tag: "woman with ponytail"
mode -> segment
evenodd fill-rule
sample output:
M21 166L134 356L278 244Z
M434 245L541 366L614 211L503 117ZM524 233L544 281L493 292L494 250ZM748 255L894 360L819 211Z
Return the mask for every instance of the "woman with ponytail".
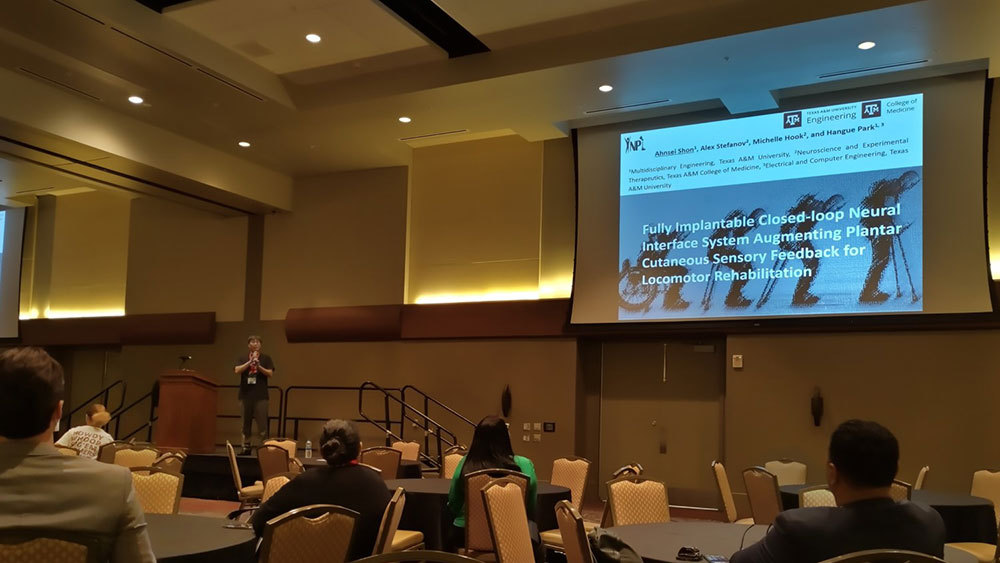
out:
M391 495L379 473L366 466L359 465L358 460L362 445L357 428L353 422L342 420L330 420L324 425L320 442L321 456L327 461L327 466L309 469L284 486L267 501L254 513L251 522L258 536L262 535L266 521L296 508L313 504L329 504L342 506L360 513L349 554L350 560L371 556L382 517Z
M65 433L55 444L73 448L79 452L79 456L95 459L101 446L114 441L114 438L102 429L110 421L110 415L107 411L105 406L100 404L92 404L85 411L85 418L86 424L72 428Z

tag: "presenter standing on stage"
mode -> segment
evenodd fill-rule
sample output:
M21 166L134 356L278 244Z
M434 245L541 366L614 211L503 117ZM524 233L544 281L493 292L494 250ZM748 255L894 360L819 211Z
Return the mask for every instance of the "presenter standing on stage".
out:
M241 376L239 396L243 406L242 455L246 455L250 453L252 423L256 421L261 446L267 437L268 429L268 382L274 371L274 363L269 355L261 353L262 342L260 336L252 335L248 339L248 353L242 355L237 358L234 372Z

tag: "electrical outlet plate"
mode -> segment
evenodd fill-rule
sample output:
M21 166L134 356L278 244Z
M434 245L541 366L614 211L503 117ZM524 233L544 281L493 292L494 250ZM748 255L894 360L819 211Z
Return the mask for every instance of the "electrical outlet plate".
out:
M735 369L743 369L743 354L733 354L732 357L732 367Z
M537 433L533 434L533 441L538 442L542 441L541 440L541 435L540 433Z
M530 431L531 429L531 423L527 422L525 422L522 427L524 431Z
M536 422L534 423L533 424L533 430L537 432L542 430L542 423L540 422Z
M530 441L530 436L527 434L523 434L522 439L523 441L528 442Z

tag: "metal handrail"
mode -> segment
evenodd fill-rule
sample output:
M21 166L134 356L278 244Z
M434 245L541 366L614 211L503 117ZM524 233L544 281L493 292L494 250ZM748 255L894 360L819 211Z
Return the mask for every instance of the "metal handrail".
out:
M460 413L412 385L404 385L400 392L401 398L404 403L406 402L406 393L407 389L414 391L423 399L423 413L429 413L431 403L439 407L467 424L474 429L477 424ZM425 419L424 424L424 435L425 449L429 451L430 442L428 433L430 429ZM443 457L439 442L438 447L438 458L443 466ZM449 447L457 444L457 438L454 443L450 444ZM419 424L418 420L413 422Z
M93 396L82 402L82 404L72 410L61 419L60 426L64 432L70 428L72 416L81 410L87 408L94 400L103 395L102 405L103 403L106 409L109 413L113 413L122 408L127 390L127 383L123 380L116 380L99 391ZM107 406L111 389L120 385L122 388L120 399L117 407L113 409Z
M388 404L390 400L397 402L401 408L400 425L400 435L393 434L389 428L380 428L386 433L388 446L388 437L392 436L400 441L405 441L402 436L405 432L405 421L409 421L415 424L424 424L425 449L419 453L420 459L426 462L433 467L439 467L443 466L442 452L446 449L441 446L446 443L448 447L457 444L457 436L424 412L420 411L403 400L392 395L383 388L371 381L366 381L359 388L359 414L365 418L370 418L364 413L363 402L364 390L371 389L379 391L385 396L386 410L388 415ZM436 460L425 453L429 448L431 432L436 438L438 455ZM407 411L411 411L422 417L422 421L407 416ZM433 431L429 425L434 425Z
M359 392L360 387L354 386L289 386L285 391L282 409L283 416L280 426L282 435L298 440L299 424L302 421L326 422L329 418L317 417L289 416L289 406L293 391L309 390L314 391L346 391ZM386 431L385 427L378 421L363 414L363 418L350 419L354 422L361 423L370 423L376 426L381 430ZM382 421L387 425L395 423L389 416L388 400L385 400L385 415ZM287 425L289 421L293 421L293 431L289 435ZM400 391L396 388L390 388L391 391Z
M148 428L147 437L147 441L151 441L152 435L152 424L157 418L154 414L155 406L152 401L152 397L155 389L155 385L150 391L136 399L128 405L118 410L111 418L107 426L110 430L112 423L114 424L114 431L110 433L117 439L119 439L121 417L146 399L150 399L150 409L147 421L138 428L129 433L128 437L132 436L144 428Z

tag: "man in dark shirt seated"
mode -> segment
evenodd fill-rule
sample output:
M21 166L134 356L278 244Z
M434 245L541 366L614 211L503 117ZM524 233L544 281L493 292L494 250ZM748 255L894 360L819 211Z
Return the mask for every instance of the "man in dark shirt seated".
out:
M943 555L945 529L940 515L930 507L905 501L895 502L890 495L890 486L897 472L899 451L898 442L888 429L872 421L850 420L840 425L831 436L826 479L839 507L820 507L786 510L778 516L772 528L760 542L734 554L731 563L810 563L857 551L873 549L899 549L916 551L939 557Z

